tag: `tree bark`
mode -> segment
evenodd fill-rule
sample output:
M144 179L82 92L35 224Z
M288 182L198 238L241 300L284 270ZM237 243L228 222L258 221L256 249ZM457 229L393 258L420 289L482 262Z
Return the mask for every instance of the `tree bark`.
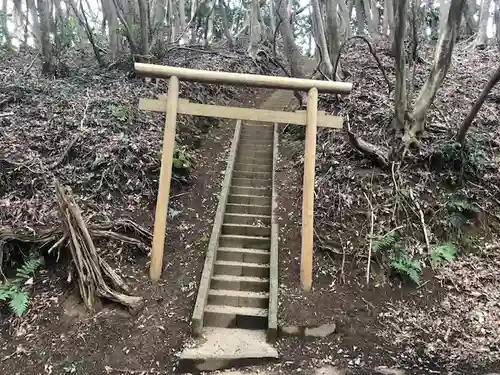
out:
M323 23L323 19L319 3L319 0L311 0L312 10L312 14L314 18L314 22L316 31L315 36L316 42L321 53L322 59L322 68L326 76L333 79L333 67L330 56L327 42L325 34L325 28Z
M248 49L248 53L251 58L256 59L258 54L262 37L262 33L261 26L259 19L260 7L259 0L251 0L250 23L250 37Z
M342 35L342 40L349 39L352 35L351 27L350 22L350 16L349 9L344 0L336 0L340 9L339 15L341 23L341 26L339 26L339 30Z
M495 25L496 41L499 52L500 52L500 0L495 0L494 20Z
M32 33L35 37L35 45L38 47L42 46L41 45L41 35L39 17L37 12L37 8L35 4L35 0L27 0L27 6L31 14L32 29Z
M10 33L8 26L7 17L7 0L3 0L2 3L2 9L0 13L0 25L1 33L3 36L3 41L5 45L9 48L12 46L12 41ZM2 40L0 40L1 44Z
M228 43L229 50L234 48L234 43L229 24L227 13L227 7L224 1L225 0L219 0L219 11L222 23L223 31Z
M414 122L412 129L412 134L422 133L424 129L424 123L426 114L431 105L440 86L446 75L450 65L454 46L458 35L463 8L465 0L452 0L447 17L447 22L443 28L437 44L434 59L429 76L421 90L415 104L414 110L412 115Z
M332 67L332 79L337 80L337 72L333 71L333 65L340 51L340 36L338 24L337 19L337 6L338 8L337 0L326 0L326 29L327 31L326 36L328 47L329 55Z
M357 20L357 34L360 35L364 35L365 25L364 27L365 22L365 18L363 12L363 0L355 0L356 22Z
M179 21L181 32L183 33L181 39L183 45L188 44L189 42L189 37L185 31L186 29L187 24L186 19L185 4L185 0L179 0Z
M477 24L474 18L474 16L476 12L477 5L476 0L467 0L464 5L464 9L463 13L465 24L465 31L466 35L470 37L470 36L474 35L475 32L477 27Z
M444 27L445 27L447 23L447 19L449 11L450 5L450 0L440 0L440 8L439 6L440 12L440 16L439 21L440 27L440 31L442 31Z
M376 34L377 32L377 23L375 11L376 11L375 6L371 6L373 5L371 1L372 0L361 0L363 3L365 17L367 25L367 29L370 35L372 36Z
M147 56L149 53L149 19L148 21L149 16L148 11L147 0L138 0L140 23L141 50L142 56Z
M393 0L385 0L384 5L383 21L382 32L383 35L392 35L394 28L394 17Z
M480 11L480 15L478 27L478 31L476 37L475 43L476 47L481 48L485 48L487 44L487 28L489 17L489 11L491 0L482 0Z
M42 66L42 70L44 74L48 75L52 75L54 72L54 67L52 45L50 38L50 17L48 0L37 0L37 9L39 17L40 33L41 41Z
M288 12L286 2L284 1L277 0L279 5L277 11L280 18L280 32L283 37L284 51L287 59L290 65L291 74L293 77L302 78L304 77L304 73L302 69L301 58L301 54L295 40L292 28L290 24L290 13Z
M407 111L407 99L406 76L405 51L404 44L406 29L406 18L408 10L408 0L399 0L394 3L395 26L394 31L393 47L395 58L395 73L396 77L395 94L395 116L393 126L398 129L405 129L405 119Z
M461 125L459 130L457 134L457 140L461 145L465 144L466 135L473 121L476 117L482 105L486 99L488 95L492 89L500 80L500 65L496 71L487 83L483 89L480 95L470 110L468 114Z

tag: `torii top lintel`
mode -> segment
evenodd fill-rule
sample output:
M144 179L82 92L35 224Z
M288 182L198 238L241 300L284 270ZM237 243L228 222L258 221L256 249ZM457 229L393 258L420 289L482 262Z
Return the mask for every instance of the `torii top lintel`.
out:
M141 63L134 63L135 70L138 75L159 78L167 78L175 75L180 81L192 81L213 84L223 84L237 86L247 86L263 88L280 89L307 91L312 88L316 88L320 92L342 94L349 94L352 88L352 83L345 82L329 81L284 77L259 75L216 71L209 71L170 66Z

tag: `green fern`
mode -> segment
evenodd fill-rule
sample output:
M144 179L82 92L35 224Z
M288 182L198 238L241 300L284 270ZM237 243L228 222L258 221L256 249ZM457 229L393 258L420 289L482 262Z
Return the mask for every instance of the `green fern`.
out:
M16 270L16 278L12 279L0 284L0 302L8 302L8 306L15 315L22 316L27 310L29 303L29 297L26 282L35 275L36 271L43 265L43 257L31 257L25 261L23 265Z
M420 284L421 268L421 264L419 260L415 260L410 258L406 255L402 255L391 263L391 268L398 274L409 279L413 282L418 285Z
M396 229L392 231L388 232L382 236L378 236L373 240L372 245L372 252L376 253L384 251L394 250L399 243L401 239L401 234Z
M20 289L17 293L13 295L9 303L9 306L12 311L15 315L19 317L23 315L26 311L28 307L29 301L29 297L27 291L23 289Z
M457 248L451 243L445 243L445 244L438 246L431 250L430 254L430 258L431 264L433 268L439 267L447 262L451 262L456 259L457 253Z

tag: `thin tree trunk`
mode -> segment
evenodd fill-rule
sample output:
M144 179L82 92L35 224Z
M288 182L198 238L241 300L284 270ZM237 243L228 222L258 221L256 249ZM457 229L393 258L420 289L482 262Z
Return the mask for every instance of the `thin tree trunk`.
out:
M224 0L219 0L219 7L218 7L222 23L223 31L228 43L229 50L234 48L234 43L229 24L227 13L227 9Z
M496 71L483 89L480 95L470 110L468 114L461 125L459 130L457 134L457 139L460 144L464 145L467 132L480 109L485 100L492 89L500 80L500 65Z
M439 6L440 14L439 23L440 27L440 31L442 31L444 27L445 27L447 23L447 19L449 11L450 5L450 0L440 0L440 8Z
M292 28L290 24L290 13L288 12L286 3L283 1L277 0L279 5L277 9L278 14L280 18L280 32L283 38L284 50L287 59L290 65L291 76L300 78L304 77L304 73L302 69L301 58L301 54L295 40Z
M477 24L474 18L474 15L476 11L477 3L476 5L476 0L467 0L464 5L464 9L463 13L465 24L465 31L466 35L470 37L471 36L475 33L477 26Z
M37 0L37 9L39 17L40 32L41 40L41 51L43 64L42 65L42 70L44 74L50 75L54 73L54 66L53 57L52 46L50 38L50 20L49 7L48 0Z
M3 41L9 49L12 45L12 41L10 33L8 26L7 17L7 0L3 0L2 3L2 10L0 14L0 29L4 39ZM0 41L1 43L1 38Z
M316 31L315 36L316 42L321 52L323 69L325 74L329 77L334 79L333 72L333 64L332 64L328 48L325 32L325 28L323 22L323 18L321 13L321 9L319 4L319 0L311 0L312 10L312 14L314 18L314 22L316 27Z
M149 26L147 0L138 0L139 11L140 21L140 25L141 47L141 52L142 56L147 56L149 53Z
M332 77L335 81L337 78L337 72L333 72L333 65L340 51L340 36L338 24L337 19L337 6L338 8L337 0L326 0L326 30L328 30L326 36L328 47L330 60L332 65ZM337 67L338 71L342 68Z
M359 0L363 2L364 12L367 25L367 29L369 34L372 36L377 32L373 15L372 9L372 5L370 0Z
M181 40L182 40L182 44L188 44L189 42L189 37L185 30L187 26L186 18L185 5L185 0L179 0L179 21L180 29L183 34Z
M337 0L340 10L339 15L341 23L341 26L339 26L339 31L342 35L342 40L344 40L351 37L352 33L350 23L350 16L348 8L345 2L345 0Z
M500 53L500 0L495 0L495 6L494 17L495 29L497 46Z
M35 4L35 0L27 0L27 4L28 8L30 11L31 15L32 29L32 33L35 37L35 45L38 47L42 46L41 45L41 35L39 17L38 18L37 8Z
M480 15L478 27L478 31L476 37L475 43L476 47L481 48L486 47L487 43L487 28L489 17L489 12L491 0L482 0L480 11Z
M383 19L382 34L387 35L392 35L394 28L394 13L393 0L385 0L384 9Z
M259 15L260 9L259 0L252 0L251 3L250 26L250 39L248 49L248 53L251 58L256 59L260 47L260 43L262 38L262 34L261 25L259 21Z
M140 52L136 45L132 31L128 22L122 10L117 3L121 0L112 0L114 5L117 12L118 17L125 29L125 35L129 44L130 49L132 54L136 54ZM125 0L125 4L127 1Z
M411 133L415 134L423 132L424 128L424 123L426 114L431 105L440 86L446 75L450 65L454 46L459 30L463 7L465 0L451 0L446 24L443 28L437 44L434 59L429 76L421 90L415 104L413 114L414 122Z
M276 31L276 12L275 7L274 0L271 0L269 1L270 25L272 32L271 38L274 38L274 34Z
M365 26L364 27L365 22L365 18L363 12L363 0L355 0L356 19L357 21L357 31L358 35L362 35L364 34Z
M406 23L408 8L408 0L397 0L394 4L395 25L394 32L393 48L395 57L395 73L396 77L395 94L395 116L393 126L398 129L405 129L405 119L407 111L407 98L406 75L405 53L404 46L406 27Z
M110 51L112 59L115 60L117 55L119 46L118 45L118 38L117 31L118 27L117 12L116 8L112 0L103 0L106 2L108 30L109 46Z

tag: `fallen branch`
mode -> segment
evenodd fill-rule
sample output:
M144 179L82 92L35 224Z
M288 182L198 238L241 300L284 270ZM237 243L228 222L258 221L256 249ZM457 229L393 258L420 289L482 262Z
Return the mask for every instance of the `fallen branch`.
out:
M376 163L382 167L387 167L389 163L389 151L381 147L372 144L354 135L350 130L349 124L347 126L346 131L348 138L348 140L352 147L366 157Z
M416 200L414 196L413 191L410 187L409 190L409 194L416 207L419 214L421 224L426 246L427 251L430 251L430 244L426 227L424 215L419 203L418 200Z
M4 113L0 113L0 118L5 117L13 116L14 114L14 112L2 112Z
M366 271L366 282L367 286L369 284L370 274L370 267L372 251L372 247L374 228L374 216L373 207L371 202L367 195L363 192L364 195L368 203L370 210L371 219L370 236L368 255Z

